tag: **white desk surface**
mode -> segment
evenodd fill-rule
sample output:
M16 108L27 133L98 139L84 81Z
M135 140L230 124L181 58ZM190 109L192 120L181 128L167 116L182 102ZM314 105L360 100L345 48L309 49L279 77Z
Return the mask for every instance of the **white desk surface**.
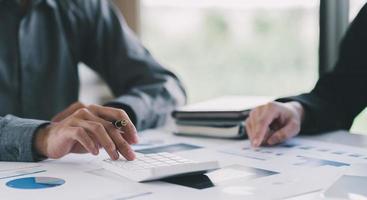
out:
M176 199L174 200L201 199L244 199L244 196L231 195L223 192L215 187L201 190L160 182L139 183L135 183L124 178L112 175L107 172L105 173L111 178L118 180L122 188L131 188L136 191L136 189L149 192L138 197L122 198L116 198L119 199L132 199L136 200L151 199L169 200ZM179 154L193 159L200 159L203 151L209 151L205 153L206 159L212 159L219 160L221 166L229 164L238 163L245 164L241 161L241 157L237 157L219 153L215 150L224 145L244 142L241 140L228 140L205 138L198 138L175 136L168 131L160 130L149 130L141 133L141 141L146 142L147 141L161 143L187 143L205 147L207 148L202 149L179 152ZM335 132L311 137L307 136L306 138L329 142L363 147L367 146L367 136L356 135L343 131ZM52 161L53 164L61 164L73 162L80 163L86 162L87 163L94 158L90 155L69 155L64 158L56 161ZM313 199L317 197L318 193L315 193L297 197L292 199ZM95 188L104 189L104 185L102 182L100 185L96 185ZM84 186L80 185L75 191L69 191L77 193ZM0 199L6 199L6 194L1 194ZM99 174L104 174L103 170ZM100 156L105 156L105 154L101 154Z

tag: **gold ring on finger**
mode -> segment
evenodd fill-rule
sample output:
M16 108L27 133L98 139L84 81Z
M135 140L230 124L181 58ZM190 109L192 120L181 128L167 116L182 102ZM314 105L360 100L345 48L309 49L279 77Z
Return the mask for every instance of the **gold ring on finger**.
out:
M127 121L129 120L123 119L121 120L117 120L113 122L113 125L118 129L122 128L127 126L129 122Z

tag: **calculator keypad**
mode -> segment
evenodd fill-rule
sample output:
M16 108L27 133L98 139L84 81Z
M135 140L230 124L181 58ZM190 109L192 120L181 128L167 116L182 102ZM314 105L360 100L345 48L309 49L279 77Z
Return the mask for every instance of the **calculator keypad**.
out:
M118 167L129 170L148 170L153 168L170 166L177 165L192 163L194 163L194 161L189 160L173 154L169 153L156 153L154 154L145 154L137 155L137 158L133 161L128 161L122 158L118 159L119 160L114 161L110 159L105 159L104 161L108 163L112 164Z

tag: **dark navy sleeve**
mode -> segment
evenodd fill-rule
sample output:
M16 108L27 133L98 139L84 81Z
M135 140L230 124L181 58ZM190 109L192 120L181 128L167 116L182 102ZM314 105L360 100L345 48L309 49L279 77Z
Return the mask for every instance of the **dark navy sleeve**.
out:
M310 134L315 133L335 130L340 129L350 129L354 119L367 105L367 3L352 23L347 32L341 44L339 57L336 65L333 71L322 76L318 81L314 89L309 93L303 94L298 96L280 99L277 101L285 102L294 100L300 102L305 107L305 120L302 128L302 132Z
M171 72L158 63L136 37L126 24L123 18L109 2L104 0L82 1L85 9L86 14L87 32L84 39L85 41L81 54L82 61L99 73L109 86L116 97L113 101L107 103L106 105L123 108L130 116L139 130L155 127L163 124L170 113L176 106L184 104L186 100L184 89L177 77Z

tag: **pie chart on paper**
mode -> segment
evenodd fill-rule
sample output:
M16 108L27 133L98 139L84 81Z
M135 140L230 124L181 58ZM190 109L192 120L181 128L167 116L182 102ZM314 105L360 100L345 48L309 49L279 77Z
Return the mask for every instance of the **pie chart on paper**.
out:
M65 184L65 180L59 178L47 177L28 177L24 178L21 178L12 180L6 183L7 186L11 188L20 189L30 189L28 190L37 189L44 189L56 187L60 186L64 184Z

